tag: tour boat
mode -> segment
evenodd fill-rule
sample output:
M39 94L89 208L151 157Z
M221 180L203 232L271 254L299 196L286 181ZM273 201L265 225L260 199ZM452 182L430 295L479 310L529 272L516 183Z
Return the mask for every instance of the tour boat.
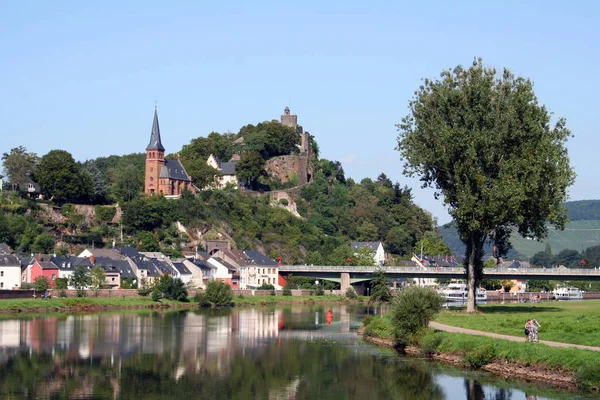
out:
M467 301L468 295L468 288L466 284L456 283L451 283L439 291L442 296L449 302L457 301L458 302L463 302ZM487 293L485 289L481 288L476 288L476 301L479 302L483 301L487 301Z
M552 292L556 300L572 300L583 299L583 293L580 289L573 287L559 287Z

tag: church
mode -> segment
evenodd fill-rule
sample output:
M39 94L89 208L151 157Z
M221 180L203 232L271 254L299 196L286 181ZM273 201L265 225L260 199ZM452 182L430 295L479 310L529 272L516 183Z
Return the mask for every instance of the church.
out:
M164 158L165 147L162 144L157 111L155 107L154 117L151 134L150 141L146 149L145 176L145 195L160 195L176 197L180 196L185 188L195 193L197 189L192 183L191 179L183 167L180 160L170 160Z

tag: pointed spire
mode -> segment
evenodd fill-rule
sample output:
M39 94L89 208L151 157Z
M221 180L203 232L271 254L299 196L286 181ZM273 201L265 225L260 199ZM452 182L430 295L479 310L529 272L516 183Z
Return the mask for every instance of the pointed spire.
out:
M155 150L164 151L165 149L162 144L161 139L156 104L155 106L155 110L153 123L152 128L150 141L146 149L147 150Z

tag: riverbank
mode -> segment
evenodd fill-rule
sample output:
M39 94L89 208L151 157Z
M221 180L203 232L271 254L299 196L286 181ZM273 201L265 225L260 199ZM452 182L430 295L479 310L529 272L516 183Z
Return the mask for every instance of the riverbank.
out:
M179 308L197 308L199 304L193 301L183 302L166 300L154 301L149 297L127 297L123 298L89 297L82 298L53 298L45 300L40 298L34 299L0 299L0 314L39 314L51 312L89 312L114 309L156 309ZM269 306L303 304L348 304L352 303L359 304L366 302L367 298L359 298L355 300L349 300L342 296L333 295L315 296L242 296L233 297L233 306Z
M442 331L441 325L437 325L438 329L430 328L410 340L410 344L402 349L408 354L425 356L465 368L480 369L505 377L550 384L554 386L571 390L579 389L600 392L600 352L567 346L582 345L593 346L598 344L600 329L597 325L598 304L587 302L553 303L542 307L518 305L488 306L481 307L479 313L473 315L460 311L447 311L440 313L436 319L450 325L477 327L478 335L468 332L460 333L459 328ZM369 319L361 332L364 339L385 346L398 348L390 322L385 316ZM553 343L559 347L525 342L522 333L522 319L533 314L542 321L541 336L554 339L562 337L562 343ZM579 331L577 320L584 333L572 335L572 331ZM500 333L516 336L498 337Z

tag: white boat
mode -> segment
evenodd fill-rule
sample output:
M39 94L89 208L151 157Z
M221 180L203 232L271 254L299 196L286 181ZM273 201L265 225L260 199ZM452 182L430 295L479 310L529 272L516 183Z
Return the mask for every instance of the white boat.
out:
M552 292L556 300L579 300L583 299L583 293L580 289L573 287L559 287Z
M452 283L439 290L439 293L449 302L466 302L468 297L468 288L466 284L456 283ZM485 289L481 288L477 288L476 293L476 302L487 301L487 293Z

